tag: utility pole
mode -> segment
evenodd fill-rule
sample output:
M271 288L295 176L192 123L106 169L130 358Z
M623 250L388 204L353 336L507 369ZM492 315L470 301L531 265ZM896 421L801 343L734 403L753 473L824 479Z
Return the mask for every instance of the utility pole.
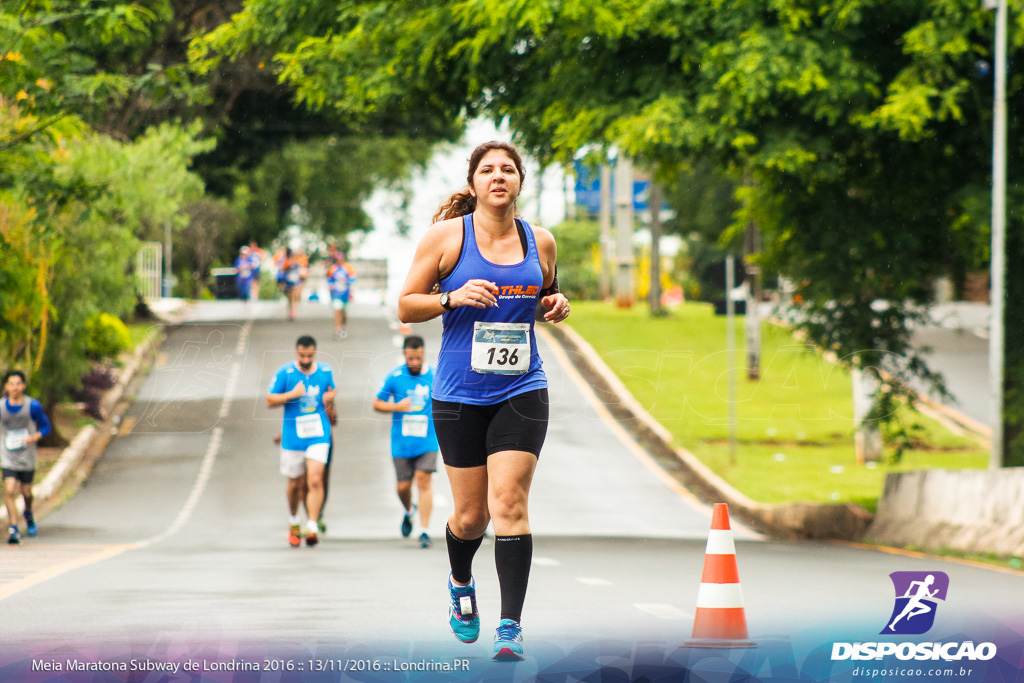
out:
M650 260L650 283L648 299L650 309L652 316L660 316L664 314L661 302L662 291L661 286L661 266L660 243L662 232L660 209L662 202L662 188L654 181L652 176L649 198L651 247Z
M761 235L755 223L751 221L746 228L744 244L745 250L745 293L746 297L745 324L745 331L747 362L747 375L749 380L756 380L760 378L759 365L761 353L761 337L758 301L760 290L760 268L749 261L749 255L761 252Z
M993 139L992 206L990 325L989 344L989 366L991 401L993 420L989 467L993 470L1004 466L1004 404L1004 342L1005 260L1006 135L1006 62L1007 0L996 0L995 68L995 80Z
M605 163L600 166L600 248L600 295L602 300L607 301L611 296L611 279L610 266L612 258L611 217L611 170L609 164Z
M735 268L734 257L731 253L726 256L725 266L726 292L726 336L727 363L729 414L729 465L736 465L737 437L737 397L735 355L735 303L732 296L732 291L735 286Z
M616 304L620 307L633 307L635 296L632 279L633 272L633 171L631 161L623 155L618 156L615 172L615 217L617 244Z

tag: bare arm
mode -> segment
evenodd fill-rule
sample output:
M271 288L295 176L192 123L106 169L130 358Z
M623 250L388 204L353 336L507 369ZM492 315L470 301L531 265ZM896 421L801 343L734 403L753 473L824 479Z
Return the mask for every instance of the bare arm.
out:
M430 228L419 244L399 299L398 312L399 320L404 323L425 322L443 314L447 310L440 304L441 294L433 292L435 285L454 270L461 251L462 229L462 218L457 218L439 222ZM450 306L454 307L467 305L482 308L497 305L497 288L495 283L474 278L450 293Z
M273 408L278 407L298 398L305 395L305 387L304 383L300 381L291 391L278 394L268 393L266 399L266 404L268 408Z
M376 411L385 413L406 412L410 412L411 406L411 401L408 397L399 402L391 402L376 398L373 406Z

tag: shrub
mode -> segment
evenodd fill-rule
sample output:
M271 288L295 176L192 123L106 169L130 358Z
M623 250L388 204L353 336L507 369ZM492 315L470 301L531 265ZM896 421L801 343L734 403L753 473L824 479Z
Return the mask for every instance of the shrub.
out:
M97 360L108 358L115 358L123 351L130 347L130 334L125 324L116 316L106 313L99 313L91 316L86 320L83 331L83 347L88 357Z

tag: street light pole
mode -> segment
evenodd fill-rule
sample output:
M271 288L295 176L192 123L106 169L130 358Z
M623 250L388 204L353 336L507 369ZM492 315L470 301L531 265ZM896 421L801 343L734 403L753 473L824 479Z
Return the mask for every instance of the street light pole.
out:
M616 161L615 174L615 223L617 242L617 264L615 294L617 306L621 308L633 307L635 297L632 278L633 274L633 169L630 159L623 154L619 154Z
M726 294L726 337L728 390L729 454L729 465L736 465L737 437L737 398L735 356L735 304L732 293L735 286L735 259L731 253L726 256L725 266Z
M1007 0L995 0L996 16L995 55L994 73L995 77L993 143L992 198L991 285L991 292L989 348L989 367L991 400L993 420L989 468L995 470L1004 465L1003 426L1004 357L1005 248L1006 144L1006 58Z

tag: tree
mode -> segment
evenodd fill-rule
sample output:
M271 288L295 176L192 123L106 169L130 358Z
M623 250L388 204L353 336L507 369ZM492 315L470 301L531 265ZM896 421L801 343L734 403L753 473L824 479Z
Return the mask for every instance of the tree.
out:
M174 254L180 265L177 270L184 274L191 274L191 278L186 277L181 283L187 298L199 298L207 285L211 267L223 255L230 255L239 239L241 221L233 206L226 200L204 197L189 204L184 211L188 221L179 231Z
M518 140L541 159L568 162L583 145L617 145L637 161L666 169L693 159L706 159L738 180L749 176L731 231L739 233L753 220L765 234L761 262L795 280L803 306L797 322L814 342L862 370L882 369L901 380L915 374L938 381L910 345L910 327L925 316L933 278L949 272L950 255L964 263L983 249L987 221L978 211L978 193L988 185L991 82L979 75L977 63L990 59L992 19L975 0L860 0L822 5L801 0L715 0L555 0L494 4L476 0L453 0L432 4L348 3L333 17L302 25L280 42L275 60L281 79L295 88L299 100L356 121L370 119L380 110L413 107L440 118L482 111L509 120ZM255 16L286 15L298 6L287 0L256 0L232 22L240 36L252 35ZM1008 462L1024 461L1024 407L1018 428L1008 439L1016 453ZM1009 110L1020 109L1023 82L1011 80ZM1009 161L1010 178L1019 177L1021 154L1014 148ZM886 416L890 406L883 394L873 417ZM1007 384L1011 391L1024 371L1010 370ZM1016 33L1013 50L1019 53L1024 33ZM1011 139L1020 126L1011 121Z
M19 147L22 153L15 162L7 159L20 185L0 196L0 233L12 252L0 269L14 286L0 295L5 318L13 323L0 334L0 352L6 362L30 371L30 386L49 410L77 386L92 364L86 349L87 322L101 311L124 317L134 309L136 288L132 270L139 238L164 221L178 221L186 204L201 193L201 183L187 168L190 158L209 144L194 138L196 132L165 125L151 130L132 145L93 132L69 115Z
M300 207L309 220L308 229L343 241L350 233L373 229L372 223L362 206L376 188L401 189L402 183L412 171L423 166L430 158L431 145L427 142L403 137L374 137L335 137L293 142L266 157L263 163L249 175L246 193L251 238L267 244L287 225L292 207Z

